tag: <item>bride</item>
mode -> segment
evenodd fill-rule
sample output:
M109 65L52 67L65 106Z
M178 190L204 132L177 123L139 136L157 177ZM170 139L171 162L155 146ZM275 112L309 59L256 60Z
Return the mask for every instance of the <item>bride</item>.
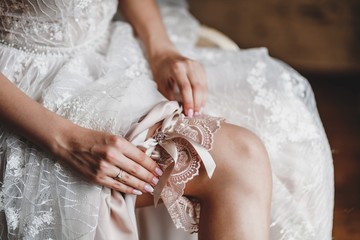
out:
M135 215L134 208L160 204L165 206L175 226L190 232L197 232L200 239L331 239L333 200L333 175L332 160L326 136L319 118L311 88L306 80L287 65L270 57L264 48L230 52L212 49L201 49L194 47L197 25L181 4L160 4L161 14L154 0L101 0L65 1L3 0L0 4L0 239L140 239L150 239L147 227L160 229L153 239L159 239L169 232L169 225L160 225L161 220L147 213L145 224ZM118 6L127 22L112 20ZM172 229L166 239L176 239L176 233Z

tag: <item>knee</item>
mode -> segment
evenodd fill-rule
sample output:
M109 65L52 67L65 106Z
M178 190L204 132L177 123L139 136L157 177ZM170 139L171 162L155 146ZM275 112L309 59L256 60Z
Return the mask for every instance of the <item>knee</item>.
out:
M217 161L220 165L224 165L229 171L234 170L227 165L233 166L242 165L254 165L260 167L263 165L269 165L268 155L264 145L259 137L252 132L244 128L230 124L225 123L220 130L215 136L215 142L214 147L211 153L218 161Z
M228 124L225 124L215 140L216 146L214 146L214 157L217 161L217 170L221 180L225 176L226 184L229 188L233 187L239 189L243 192L253 193L258 191L262 192L265 188L271 190L272 185L271 168L267 152L261 140L252 132L244 128ZM221 184L225 184L222 181Z
M240 157L236 159L234 164L241 166L246 166L250 168L254 168L265 171L265 172L270 171L270 165L269 161L268 154L264 145L260 138L252 132L246 129L242 128L238 128L234 133L234 137L229 138L233 141L233 154L236 154Z

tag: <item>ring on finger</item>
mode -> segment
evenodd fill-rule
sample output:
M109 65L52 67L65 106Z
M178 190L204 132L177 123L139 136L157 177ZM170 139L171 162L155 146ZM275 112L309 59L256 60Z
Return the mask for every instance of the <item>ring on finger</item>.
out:
M123 177L124 170L120 169L119 168L119 172L115 178L116 179L121 181Z

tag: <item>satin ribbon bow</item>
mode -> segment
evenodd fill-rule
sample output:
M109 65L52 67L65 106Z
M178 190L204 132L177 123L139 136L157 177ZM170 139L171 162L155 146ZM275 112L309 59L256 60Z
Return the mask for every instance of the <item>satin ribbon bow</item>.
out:
M179 134L174 131L174 127L176 123L180 117L182 113L182 108L177 105L176 109L170 107L165 104L167 103L161 103L166 105L160 107L162 111L162 115L164 115L164 111L172 109L173 111L171 115L164 118L161 128L157 130L153 137L149 138L144 142L138 145L138 147L144 150L147 155L156 160L160 157L158 152L154 151L157 145L159 145L172 157L173 161L165 170L158 183L154 189L154 203L156 207L161 196L161 193L175 166L178 160L178 151L176 147L175 139L180 138L185 139L195 150L199 156L204 166L206 171L209 178L211 178L213 174L216 167L215 161L213 159L208 150L198 143L186 136ZM153 114L152 110L149 114ZM146 117L151 118L151 115ZM167 102L172 104L174 102Z

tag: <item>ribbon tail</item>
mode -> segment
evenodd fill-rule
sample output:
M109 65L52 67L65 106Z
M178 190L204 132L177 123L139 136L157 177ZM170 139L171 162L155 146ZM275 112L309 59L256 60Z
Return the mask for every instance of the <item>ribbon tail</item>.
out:
M214 160L208 151L208 150L198 143L188 138L185 139L194 147L194 148L200 157L202 161L209 178L212 178L214 172L216 167L216 164Z
M171 156L175 163L177 162L178 158L178 151L175 143L171 140L170 141L160 142L159 145Z
M165 141L167 142L162 142L158 144L171 156L174 161L166 168L157 185L155 186L153 196L154 194L154 203L155 207L156 207L161 197L161 193L167 182L173 170L178 159L178 152L176 146L176 144L172 141Z
M174 162L171 163L165 170L163 175L160 179L158 184L155 186L154 193L154 205L157 206L158 202L161 197L161 193L173 170L177 162L178 158L178 153L174 139L179 137L184 139L188 141L196 151L204 165L206 171L209 178L212 178L214 172L216 167L216 164L209 152L200 144L182 135L175 134L165 142L159 143L164 150L169 153L169 155L173 158Z
M214 172L216 167L216 164L214 160L206 148L205 148L200 144L191 139L190 138L180 134L172 132L170 137L169 138L169 140L172 140L176 138L182 138L189 142L195 150L199 156L201 160L202 161L206 171L209 178L212 178Z
M161 193L166 184L166 183L170 176L175 166L175 162L172 162L164 171L164 172L158 183L154 188L153 197L154 195L154 205L156 208L161 197Z

